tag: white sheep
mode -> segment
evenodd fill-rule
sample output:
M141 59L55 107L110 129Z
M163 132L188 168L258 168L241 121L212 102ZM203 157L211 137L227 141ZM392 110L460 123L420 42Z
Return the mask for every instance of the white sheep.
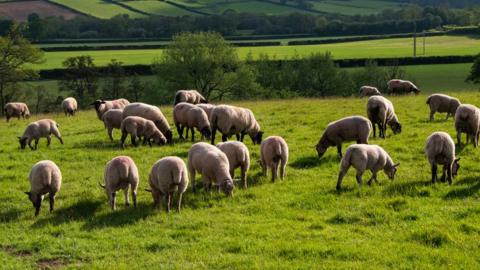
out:
M233 196L233 192L234 186L233 181L230 175L230 165L227 156L215 146L202 142L200 142L193 145L188 152L188 161L187 166L190 177L190 180L192 184L193 191L196 192L195 177L196 172L198 172L202 175L203 185L205 190L208 191L211 189L212 183L215 183L220 190L221 188L227 196Z
M122 116L123 110L121 109L111 109L109 110L103 114L102 119L103 122L108 134L109 138L113 141L113 129L120 129L123 118Z
M51 136L52 134L59 139L60 143L64 144L63 140L60 133L58 129L59 125L54 121L50 119L44 119L34 122L30 123L25 130L22 136L18 137L21 149L25 149L27 144L33 151L37 149L39 139L43 137L47 139L47 146L49 146L51 142ZM35 145L36 146L32 147L31 142L35 139Z
M263 175L266 176L267 174L267 169L270 168L272 173L272 183L276 180L278 168L280 164L280 177L283 181L285 176L285 171L286 165L288 161L289 151L288 146L286 142L282 137L278 136L271 136L262 141L260 149L261 159L261 164Z
M66 116L71 115L69 116L74 116L78 108L76 99L72 97L68 97L64 99L61 104L63 110Z
M392 180L393 180L398 167L401 163L394 164L391 157L388 154L383 148L377 145L355 144L348 147L344 156L341 161L340 169L336 189L340 191L341 187L342 181L351 165L357 170L356 177L357 182L360 186L362 183L362 177L366 169L372 171L372 176L368 183L370 186L373 180L377 182L377 172L383 169L385 173Z
M430 121L434 121L434 115L436 112L447 113L446 117L446 121L450 115L454 117L457 109L458 107L462 103L460 103L459 99L442 94L431 94L427 99L426 105L427 104L428 104L430 108Z
M183 139L183 131L185 127L187 128L186 133L186 137L188 140L188 131L191 130L191 136L192 142L194 141L195 127L202 135L202 137L207 137L205 138L210 139L211 132L210 129L210 123L207 116L206 112L202 109L194 105L182 102L175 105L173 112L174 123L175 123L177 130L181 139Z
M232 141L230 142L225 142L217 144L217 146L221 151L225 153L229 161L230 169L230 174L233 180L234 176L234 172L236 168L241 168L241 178L244 188L247 188L247 175L250 165L250 156L248 148L242 142Z
M118 156L109 161L106 165L104 173L104 185L100 184L101 187L104 188L106 193L109 200L109 204L112 210L116 210L116 192L121 189L123 189L125 197L125 205L129 206L128 190L131 189L131 193L134 206L136 209L137 203L137 189L140 180L137 167L133 160L127 156Z
M7 123L13 117L17 117L19 120L21 116L23 119L27 118L27 120L30 116L30 112L28 107L25 103L17 102L11 102L6 104L4 108Z
M416 94L420 93L420 91L418 87L410 81L403 80L397 79L391 79L387 84L387 90L389 94L404 94L412 92Z
M478 144L479 131L480 127L480 110L476 106L468 104L461 104L457 109L455 115L455 127L457 134L457 140L459 147L461 144L461 133L467 133L467 138L466 142L468 145L469 138L474 145L475 149Z
M49 193L50 212L53 212L54 208L56 192L57 194L60 190L62 182L62 177L61 172L57 165L53 161L47 160L43 160L35 164L32 168L29 175L30 187L30 191L25 192L32 203L35 209L35 216L38 216L41 206L42 201L45 194Z
M178 195L177 211L180 212L183 193L186 191L189 183L187 169L185 163L181 158L171 156L162 158L155 163L152 168L149 175L149 183L151 189L146 191L151 191L155 207L159 207L162 197L166 198L167 212L170 212L171 204L175 190Z
M97 115L98 119L101 120L104 113L111 109L123 109L130 103L127 99L121 98L119 99L113 100L107 101L109 100L97 100L90 104L90 105L94 105Z
M361 98L366 97L364 96L368 97L376 95L381 95L381 93L376 87L370 86L362 86L359 91L360 95Z
M174 105L176 105L181 102L185 102L193 104L205 103L209 103L207 101L198 91L194 90L178 90L175 95L175 100Z
M129 116L136 116L144 118L153 121L154 123L166 138L168 143L171 143L173 135L167 120L161 111L158 107L143 103L137 102L136 103L132 103L128 105L124 108L122 116L124 119Z
M195 105L203 109L206 113L208 117L209 120L211 115L211 114L213 110L216 106L216 105L208 103L202 103Z
M389 100L382 96L373 96L368 99L367 106L367 113L368 117L372 124L373 130L373 136L376 137L376 125L380 126L379 127L379 135L381 138L385 138L386 129L388 124L392 130L394 134L401 133L401 129L402 127L394 110L394 106Z
M427 139L425 147L425 153L431 166L432 178L432 183L435 183L437 179L437 165L443 165L443 173L441 178L441 182L445 182L446 179L451 186L452 182L452 177L456 177L459 167L460 167L459 162L460 158L455 158L455 145L453 140L448 133L444 132L433 132Z
M134 146L138 146L136 139L137 138L143 137L144 144L148 143L150 147L152 145L151 140L153 140L156 144L161 145L165 144L167 140L159 129L155 125L152 121L141 117L135 116L128 116L122 120L121 126L120 128L122 133L121 142L121 146L124 147L124 142L129 133L131 136L131 141Z
M218 105L213 110L210 117L210 124L212 129L211 140L211 144L215 144L215 136L217 129L222 133L222 141L224 142L232 135L236 135L238 141L243 141L245 133L251 137L253 144L261 143L262 139L263 133L251 110L244 108L227 105Z

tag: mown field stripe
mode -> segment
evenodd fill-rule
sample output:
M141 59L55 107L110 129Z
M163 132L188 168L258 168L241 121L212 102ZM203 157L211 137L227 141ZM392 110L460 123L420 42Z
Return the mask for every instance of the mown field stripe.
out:
M108 0L103 0L101 1L109 3L115 5L116 5L131 11L134 12L148 16L151 16L152 14L135 8L124 4L120 2L116 1Z

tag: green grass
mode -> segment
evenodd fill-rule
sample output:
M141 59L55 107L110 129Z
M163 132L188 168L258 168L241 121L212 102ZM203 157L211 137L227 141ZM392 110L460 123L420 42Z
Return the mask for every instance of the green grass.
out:
M328 13L337 13L345 15L366 15L378 13L385 9L397 9L403 7L400 4L388 1L368 0L342 1L334 1L329 0L325 1L308 1L313 5L313 9L316 10Z
M412 56L413 52L412 47L412 38L396 38L394 39L388 39L316 45L280 46L242 47L237 49L240 58L245 59L248 54L252 54L253 58L257 58L261 54L268 54L279 59L289 58L295 55L303 56L307 56L313 53L323 53L329 51L337 59L374 58L401 57ZM60 68L62 61L69 57L81 55L90 55L94 58L97 65L105 65L113 58L121 61L127 64L151 64L153 59L160 56L162 49L148 49L144 50L120 50L90 51L80 52L76 51L64 52L49 52L45 53L46 62L37 67L43 69ZM474 37L460 36L437 36L427 38L425 56L471 55L480 53L480 39ZM418 54L422 54L421 42L419 42Z
M176 16L191 15L195 15L194 13L167 3L155 0L151 0L147 1L124 1L124 4L139 10L152 14L164 16Z
M478 256L480 233L479 152L470 145L458 150L462 166L452 186L440 183L433 186L429 183L430 169L422 150L426 137L434 131L444 130L454 135L452 120L429 122L425 95L391 98L404 129L401 134L393 135L388 131L387 140L371 139L369 143L382 145L400 165L395 181L389 181L383 173L379 173L380 184L358 187L354 179L354 169L350 170L344 181L344 190L338 194L335 189L339 160L334 149L329 149L323 159L319 160L313 147L328 122L352 114L365 115L365 98L304 99L234 103L252 109L266 134L283 136L291 148L286 180L273 183L260 175L259 148L246 141L252 155L252 166L248 176L249 186L248 190L236 189L234 198L227 198L220 194L191 193L191 186L185 195L184 208L181 214L153 210L150 194L142 191L147 185L148 170L156 160L166 155L177 155L185 159L191 142L178 142L171 146L120 149L117 143L109 142L102 123L97 120L93 111L83 111L72 120L59 114L38 116L26 121L0 122L0 200L2 204L0 211L0 260L4 268L25 269L51 265L89 269L94 268L137 269L154 268L225 269L280 268L284 269L339 268L373 269L450 268L479 269ZM136 161L141 175L138 209L125 208L119 195L119 209L115 213L109 210L105 195L98 185L102 178L105 163L116 155L129 155ZM63 187L58 195L56 212L49 215L45 202L38 218L33 218L33 209L23 192L28 189L28 173L33 163L43 159L51 159L59 165L63 174ZM60 145L55 139L48 149L42 139L38 151L19 150L16 139L28 122L45 116L58 121L66 145ZM456 92L459 99L474 104L480 104L479 95L469 92ZM171 120L170 108L161 108Z
M276 15L289 14L295 12L306 13L310 13L310 12L292 7L279 5L261 1L234 1L230 2L226 1L222 3L210 4L198 9L198 10L212 14L221 14L228 10L232 10L238 13L244 13L242 12L251 13L260 13L270 15Z
M122 14L127 14L133 18L137 18L144 17L144 15L124 8L117 5L106 2L99 0L49 0L52 2L61 4L67 6L71 8L98 18L108 19L117 15Z

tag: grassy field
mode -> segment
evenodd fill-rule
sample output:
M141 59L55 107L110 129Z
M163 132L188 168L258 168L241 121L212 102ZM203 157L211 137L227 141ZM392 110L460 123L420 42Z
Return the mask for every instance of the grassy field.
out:
M291 147L286 181L273 183L259 173L259 148L246 141L252 155L252 166L248 176L249 186L247 190L237 189L233 198L227 198L220 194L191 193L191 186L185 195L183 212L179 214L153 210L150 194L142 191L147 185L148 170L156 160L166 155L177 155L185 159L191 142L177 142L170 146L120 149L117 143L109 142L102 123L97 120L93 111L83 111L73 120L58 114L37 116L30 120L47 117L57 119L66 144L62 146L54 139L49 149L42 140L38 151L19 150L16 139L29 121L0 122L0 182L2 207L0 211L0 261L4 268L21 269L46 267L140 269L149 267L193 269L338 268L385 268L404 269L447 268L478 269L480 265L478 254L480 238L479 152L470 145L457 150L462 166L452 186L440 183L433 186L429 183L430 169L422 150L426 137L434 131L443 130L454 136L453 120L429 122L425 95L391 98L404 129L401 134L393 135L388 131L386 140L371 139L369 143L382 145L400 165L396 179L391 183L382 172L379 176L380 184L359 187L354 180L354 169L350 170L344 181L344 190L338 194L335 189L339 160L334 149L329 149L324 157L319 160L313 147L328 122L352 114L365 115L365 99L305 99L278 101L234 103L252 109L267 136L275 134L283 136ZM123 197L119 196L119 209L114 213L108 208L105 195L98 185L102 178L105 163L116 155L129 155L136 161L141 175L138 210L122 206ZM27 176L32 165L41 159L51 159L59 165L63 174L63 186L57 197L56 212L49 214L45 202L38 218L33 217L33 208L23 193L29 186ZM456 92L459 99L474 104L480 104L479 95L469 92ZM172 109L168 107L162 109L170 120ZM368 181L369 172L363 178Z
M80 1L76 0L49 0L49 1L63 5L86 14L88 14L94 17L105 19L108 19L117 15L122 14L127 14L133 18L137 18L144 17L144 15L124 8L114 4L99 0L84 0Z
M303 56L307 56L313 53L322 53L330 51L335 59L374 58L399 57L412 56L412 38L397 38L393 39L388 39L316 45L278 46L244 47L239 47L237 50L240 58L245 59L249 53L256 59L261 54L268 54L279 59L289 58L295 55ZM127 64L151 64L153 59L160 56L162 51L161 49L147 49L145 50L118 50L90 51L80 52L76 51L60 52L49 52L45 53L46 62L37 67L43 69L60 68L61 64L66 58L79 55L90 55L94 58L97 65L105 65L113 58L121 61ZM460 36L437 36L435 37L428 37L426 41L426 51L425 56L469 55L479 54L480 50L480 39L474 37ZM422 56L422 49L420 46L417 53Z
M123 3L138 10L140 10L152 14L164 16L176 16L191 15L195 15L191 12L186 10L164 2L153 0L148 1L126 1Z
M319 11L330 13L337 13L347 15L367 15L371 14L378 13L385 9L397 9L401 7L401 5L397 3L389 1L369 0L340 1L330 0L325 1L308 1L313 5L313 9Z

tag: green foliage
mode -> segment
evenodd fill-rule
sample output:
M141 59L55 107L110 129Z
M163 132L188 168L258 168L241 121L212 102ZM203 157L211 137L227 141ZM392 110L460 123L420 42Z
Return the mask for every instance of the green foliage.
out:
M470 73L466 80L466 81L471 82L475 84L479 84L480 82L480 53L476 58L471 68Z
M63 67L65 68L65 78L59 82L59 87L61 91L70 92L74 95L78 102L80 107L84 107L87 105L93 100L97 98L98 78L99 74L96 71L92 56L79 56L67 58L63 63Z
M128 93L127 89L125 85L126 76L124 68L122 66L123 63L116 60L117 59L112 59L110 63L107 65L106 74L104 74L106 80L103 86L102 93L102 98L108 100L113 99L117 99L123 97Z

